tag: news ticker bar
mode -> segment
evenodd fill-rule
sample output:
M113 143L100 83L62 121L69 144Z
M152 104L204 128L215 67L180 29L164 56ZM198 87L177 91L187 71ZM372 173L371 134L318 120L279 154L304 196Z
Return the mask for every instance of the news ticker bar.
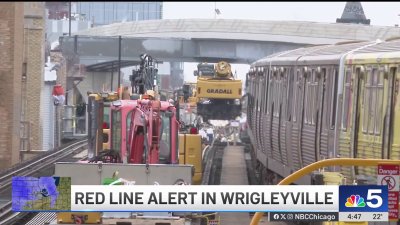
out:
M355 212L357 213L337 212L270 212L268 217L270 221L297 221L316 222L335 221L350 222L371 221L380 222L384 222L388 221L388 212L381 213Z
M161 185L157 186L151 185L120 186L90 185L71 185L71 210L82 211L89 209L96 211L107 211L114 210L129 211L133 208L141 209L140 211L193 211L197 212L210 211L241 212L246 211L251 212L260 211L327 211L338 212L339 206L339 187L335 186L327 185L322 188L317 186L272 186L254 185L250 186L236 185L209 185L205 186L195 185L189 185L185 186L179 185Z
M61 177L49 177L35 178L15 177L12 183L12 204L13 211L58 211L89 212L271 212L276 218L282 220L280 213L287 214L292 213L288 217L327 221L388 221L388 186L375 185L361 186L311 185L285 185L281 186L267 185L167 185L70 185L70 179Z

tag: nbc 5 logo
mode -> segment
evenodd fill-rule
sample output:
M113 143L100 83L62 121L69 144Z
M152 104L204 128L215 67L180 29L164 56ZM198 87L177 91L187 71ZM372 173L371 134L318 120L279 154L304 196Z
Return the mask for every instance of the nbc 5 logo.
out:
M387 212L388 208L388 190L387 186L367 185L369 186L339 186L339 207L340 211L347 212Z
M347 197L347 201L345 204L346 207L365 207L365 205L367 204L369 208L377 208L381 206L383 201L381 196L380 195L382 192L382 190L378 189L369 189L368 191L366 204L365 203L364 198L359 195L351 195L348 199ZM376 201L376 203L375 204L371 201L375 199Z

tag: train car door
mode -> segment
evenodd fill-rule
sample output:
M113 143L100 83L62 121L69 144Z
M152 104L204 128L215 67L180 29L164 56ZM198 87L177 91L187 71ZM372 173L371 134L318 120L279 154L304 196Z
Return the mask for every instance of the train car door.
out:
M384 135L389 137L388 141L389 149L389 154L388 154L391 159L400 159L400 90L400 77L399 69L394 64L390 69L389 78L390 86L389 90L391 91L391 96L392 96L390 104L390 119L388 123L388 135Z
M255 115L255 123L254 132L255 134L257 151L261 151L260 136L259 130L260 128L260 122L259 124L260 118L260 107L261 101L259 93L260 91L261 86L260 85L260 77L257 68L256 77L256 86L255 91L256 89L255 96L256 100Z
M325 69L327 70L321 72L326 73L325 77L325 81L324 90L325 90L324 97L324 104L323 111L324 112L320 113L321 117L320 122L321 120L320 127L321 131L320 132L320 151L321 159L334 158L333 150L334 146L335 127L336 107L337 97L338 75L338 68L334 66L330 66Z
M293 159L293 163L292 167L297 170L303 167L303 164L301 155L300 132L302 120L302 109L304 94L304 87L303 83L304 81L303 77L302 70L296 67L295 66L294 70L293 97L293 102L292 119L291 117L292 122L291 133L290 138L292 155Z
M292 125L293 115L292 117L293 109L293 104L296 104L294 100L295 91L296 89L294 73L295 75L295 67L288 67L287 76L286 93L286 97L284 101L285 107L284 113L281 121L283 127L281 136L285 137L280 140L285 144L281 144L283 147L283 151L286 151L287 155L287 159L288 165L293 170L294 163L294 159L293 155L298 155L293 153L292 144L292 129L293 123Z
M350 149L352 148L351 143L351 127L353 126L351 117L353 109L353 93L355 92L356 86L354 85L352 69L351 67L347 67L343 69L345 71L343 83L343 97L342 104L339 108L341 112L339 120L340 124L338 128L340 131L339 145L339 149L338 153L340 157L349 158L353 157ZM348 176L352 175L350 167L341 167L341 171L344 175ZM340 84L339 85L340 88Z
M270 69L268 77L268 90L267 111L267 115L265 125L266 129L267 143L267 149L268 147L267 156L270 158L274 158L275 156L273 145L272 124L274 109L274 100L276 93L275 81L274 77L276 74L276 69L275 67L271 69Z
M262 158L264 165L266 165L266 157L267 151L266 134L265 136L266 129L265 125L267 117L266 111L267 103L268 79L268 70L267 68L263 68L261 72L262 74L262 79L261 81L262 89L260 93L260 97L262 100L261 110L260 117L260 129L259 131L261 135L261 150L263 155Z
M326 122L326 118L329 117L327 113L326 105L330 104L323 104L328 102L327 99L329 92L325 91L328 90L328 91L331 89L327 89L326 84L329 80L327 76L327 68L323 67L317 67L317 76L319 76L318 89L318 94L317 92L318 97L316 115L315 114L316 120L316 134L315 132L316 144L316 162L327 157L327 147L326 147L328 140L327 135Z
M279 151L281 152L282 158L282 163L285 165L290 165L289 162L288 152L286 142L286 126L287 116L286 112L288 108L288 100L287 102L288 95L288 91L289 85L288 81L290 80L290 74L291 68L289 67L281 67L280 70L280 93L279 98L280 96L279 105L279 125L278 123L279 129L279 139L278 137L279 145Z
M251 103L249 109L251 116L250 125L253 137L255 134L255 126L254 128L255 122L255 92L256 94L255 85L255 79L254 75L252 75L251 80L251 88L250 101Z
M272 135L272 150L273 158L277 161L284 164L285 160L281 151L280 144L280 129L281 105L283 89L283 85L284 79L282 75L284 70L274 66L274 70L272 78L272 83L273 91L271 96L272 98L272 107L271 111L272 115L271 127Z
M355 127L352 139L353 139L353 144L352 153L355 158L363 158L380 159L384 157L383 142L383 128L388 99L388 85L389 87L388 77L384 75L386 67L377 65L365 67L365 73L363 67L356 68L355 78L357 79L356 88L357 88L356 95L357 101L354 101L355 106L355 118L354 116ZM372 175L376 173L376 168L370 167L361 167L359 168L355 168L355 175L361 174L368 175Z
M318 68L313 68L305 72L305 91L303 109L304 114L301 132L301 149L302 157L304 165L308 165L320 159L319 152L319 143L317 143L319 136L317 127L318 123L318 114L321 112L320 107L323 107L323 100L324 90L323 85L325 78L325 73L322 75Z

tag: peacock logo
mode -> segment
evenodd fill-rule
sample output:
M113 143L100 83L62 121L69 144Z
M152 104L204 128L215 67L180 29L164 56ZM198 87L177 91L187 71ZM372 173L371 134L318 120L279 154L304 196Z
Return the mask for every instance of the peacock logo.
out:
M347 198L347 202L345 204L346 207L365 207L366 205L364 201L364 198L359 195L351 195L351 196Z

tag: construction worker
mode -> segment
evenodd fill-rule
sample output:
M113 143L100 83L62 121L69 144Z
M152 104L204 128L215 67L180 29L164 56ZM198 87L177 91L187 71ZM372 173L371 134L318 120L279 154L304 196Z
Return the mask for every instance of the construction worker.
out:
M199 130L199 134L200 134L203 140L206 139L207 139L207 135L205 129L203 128Z
M146 95L148 95L150 100L154 100L155 98L155 92L152 90L147 90L146 93Z
M208 138L209 143L212 143L213 139L214 133L213 129L210 127L208 127L206 131Z

